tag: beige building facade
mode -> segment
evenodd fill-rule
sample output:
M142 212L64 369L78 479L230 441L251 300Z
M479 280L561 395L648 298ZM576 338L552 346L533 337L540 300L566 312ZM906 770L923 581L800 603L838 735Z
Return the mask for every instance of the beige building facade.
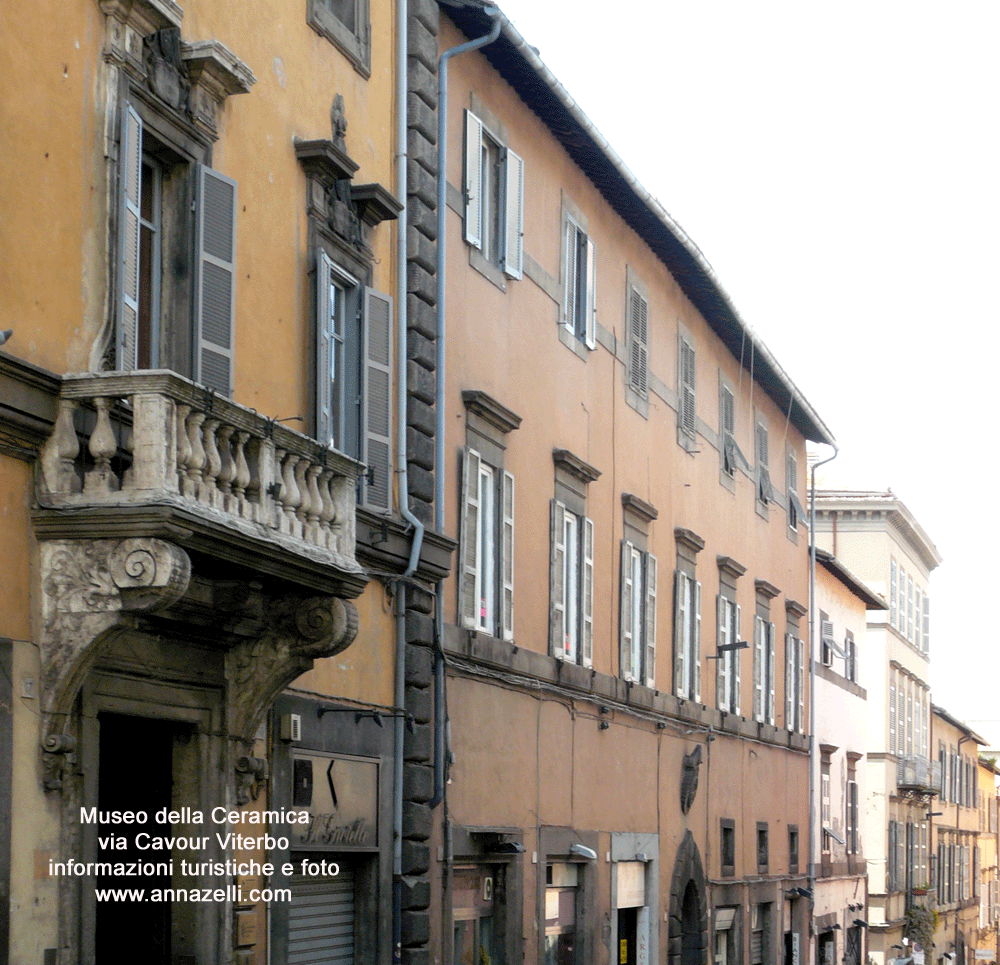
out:
M979 861L979 933L976 948L978 961L997 961L1000 950L1000 932L997 925L1000 920L1000 837L998 819L998 808L997 767L994 759L981 749L978 763Z

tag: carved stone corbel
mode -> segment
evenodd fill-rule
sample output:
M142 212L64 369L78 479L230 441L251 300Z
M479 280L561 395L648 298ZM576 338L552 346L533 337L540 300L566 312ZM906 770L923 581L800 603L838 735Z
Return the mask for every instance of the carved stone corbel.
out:
M238 805L245 805L251 800L257 800L260 792L266 784L269 774L267 760L248 755L242 755L237 758L235 767L236 775L236 797Z
M64 768L71 765L75 760L76 741L73 736L66 734L51 734L43 741L43 786L46 791L61 790L63 785L63 774Z
M229 734L249 746L253 740L261 720L277 696L294 680L312 667L315 659L335 655L346 649L355 639L358 628L358 613L353 602L334 597L317 597L304 600L281 601L272 611L269 631L259 638L239 645L228 652L226 658Z
M100 644L117 630L128 629L135 624L130 614L164 610L185 594L191 577L191 561L180 547L152 537L117 540L47 540L40 543L41 607L41 705L48 718L45 746L51 738L66 736L61 734L77 694L100 649Z

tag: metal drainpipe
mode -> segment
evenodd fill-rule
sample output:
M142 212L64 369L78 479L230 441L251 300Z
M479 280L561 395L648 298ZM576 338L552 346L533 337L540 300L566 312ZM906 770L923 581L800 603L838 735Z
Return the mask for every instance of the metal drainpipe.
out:
M396 0L396 198L402 206L397 219L396 244L396 302L397 324L396 407L397 434L396 459L398 506L400 514L412 527L413 533L407 568L396 582L394 607L395 634L394 706L403 709L405 701L406 636L405 631L405 581L416 571L423 541L424 525L410 510L409 503L406 425L407 377L407 206L407 108L408 0ZM404 761L405 721L401 715L394 718L393 846L393 938L394 962L401 962L403 765Z
M807 932L807 960L811 960L810 935L815 899L816 880L814 851L816 840L815 827L816 821L815 812L816 716L815 683L815 643L816 605L815 586L816 558L815 497L816 469L836 458L840 450L833 444L834 452L830 457L813 464L811 471L810 498L810 561L809 584L809 622L810 662L809 666L810 698L809 790L809 845L808 878L811 897L809 901L809 928Z
M446 50L440 56L438 66L438 101L437 164L438 169L436 275L437 285L436 318L436 361L435 498L434 507L435 529L443 533L445 445L445 334L447 172L447 65L452 57L491 43L499 36L502 23L499 7L489 6L482 11L494 20L491 33ZM444 797L446 743L445 738L443 632L443 582L436 585L435 618L434 685L435 741L434 766L434 794L429 804L433 810Z

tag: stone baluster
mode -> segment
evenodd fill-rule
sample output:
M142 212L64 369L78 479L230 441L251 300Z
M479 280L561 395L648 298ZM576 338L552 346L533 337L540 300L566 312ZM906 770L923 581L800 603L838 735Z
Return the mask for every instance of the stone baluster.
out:
M122 490L129 490L134 487L135 475L135 434L133 426L122 426L122 432L121 449L129 455L128 466L124 471L122 475ZM133 418L135 411L133 405Z
M295 467L300 457L291 453L286 453L282 465L282 479L279 500L284 511L284 519L282 520L281 531L293 535L297 535L297 524L296 511L301 503L302 498L295 479Z
M221 459L216 438L216 432L221 422L215 418L206 418L202 426L202 437L205 454L205 463L202 469L202 484L200 488L199 497L201 501L210 505L215 505L217 492L217 480L221 467Z
M95 462L94 468L87 472L84 491L88 494L100 494L119 490L119 482L111 467L111 462L117 451L117 443L110 419L110 410L113 400L106 397L96 397L94 401L96 412L96 424L89 441L88 449Z
M246 445L250 434L246 431L240 430L234 433L234 475L232 485L232 491L237 500L237 510L241 515L245 515L245 504L247 497L247 488L251 480L251 475L246 456Z
M311 463L307 469L306 480L309 497L309 506L307 514L307 524L305 534L305 538L314 544L321 545L319 521L323 506L322 498L318 483L318 478L324 468L318 463Z
M228 425L221 425L217 433L218 446L221 462L217 483L219 489L226 498L225 502L228 507L230 502L228 498L232 492L232 486L237 472L232 450L232 436L236 428Z
M318 487L322 503L319 518L320 535L317 541L320 545L335 551L339 548L337 539L332 527L335 520L336 510L330 492L330 483L335 470L323 467L318 482Z
M301 499L296 511L296 515L300 523L299 530L300 536L305 534L306 521L311 510L312 500L306 476L307 472L310 468L310 462L304 457L300 457L295 467L295 475L296 485L299 491Z
M186 464L186 479L184 483L184 495L194 498L198 498L202 479L202 470L206 462L206 455L202 440L201 426L206 418L206 412L191 411L186 420L186 431L191 451Z
M185 485L188 467L192 456L192 451L186 425L186 420L191 410L189 405L178 403L175 412L176 428L175 432L176 440L176 456L178 483L179 490L186 495Z
M75 465L80 449L74 423L74 413L78 404L75 399L60 399L52 434L46 443L42 455L42 464L44 480L49 492L53 494L68 494L81 492L81 481Z

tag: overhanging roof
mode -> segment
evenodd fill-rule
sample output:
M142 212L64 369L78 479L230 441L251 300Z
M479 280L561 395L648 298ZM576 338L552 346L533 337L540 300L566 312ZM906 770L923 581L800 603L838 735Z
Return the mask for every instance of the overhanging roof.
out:
M883 598L872 591L857 577L852 574L833 554L816 547L816 560L866 604L866 610L887 610L888 606Z
M611 205L654 252L723 343L807 440L836 445L833 435L760 338L743 321L700 250L649 191L643 187L591 121L506 17L501 14L500 38L480 51L553 134L576 164ZM483 2L445 3L441 8L470 39L489 33L493 20L483 12Z

